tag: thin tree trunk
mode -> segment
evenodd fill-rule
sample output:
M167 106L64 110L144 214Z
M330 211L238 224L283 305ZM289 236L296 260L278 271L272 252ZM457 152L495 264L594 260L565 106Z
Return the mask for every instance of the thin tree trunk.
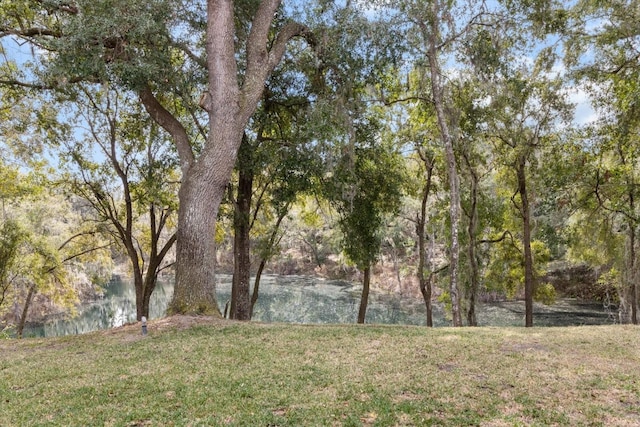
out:
M632 272L631 295L631 320L632 324L637 325L638 323L638 314L637 316L638 308L638 287L637 285L638 275L636 263L634 260L633 264ZM632 256L635 261L636 252L635 247L636 242L635 233L635 228L633 234L633 242L634 248L632 252Z
M450 267L450 281L449 288L451 300L453 326L462 326L462 319L460 307L460 300L458 279L459 251L460 196L459 189L459 179L454 148L454 142L449 127L447 114L445 113L444 86L438 56L439 31L437 19L433 19L432 28L427 33L429 48L428 61L429 59L432 92L438 125L445 150L446 158L446 166L450 190L450 216L451 226ZM439 16L440 3L432 0L431 4L433 17Z
M621 305L621 323L627 323L638 324L637 315L637 287L636 283L638 275L637 271L636 252L636 233L633 220L629 220L628 225L627 246L628 244L627 255L627 267L623 278L625 287L622 291L624 294L624 301ZM630 205L632 213L634 202L633 197L630 193Z
M29 309L34 296L36 292L36 285L32 284L29 289L24 305L21 316L19 320L16 333L18 338L20 339L23 337L23 333Z
M250 320L251 316L250 271L250 227L251 205L253 186L253 175L251 155L251 147L244 136L241 145L237 162L239 171L238 186L234 215L234 279L232 283L231 318L238 320Z
M632 324L637 325L638 321L637 311L638 307L637 282L638 278L636 255L636 236L635 221L629 221L630 237L630 265L629 272L631 276L630 286L631 300L631 320ZM633 189L629 191L629 196L630 212L635 212L635 201L634 192Z
M431 189L433 170L433 161L421 152L418 152L425 165L427 175L421 202L421 210L416 222L416 232L418 240L419 263L418 264L418 277L420 290L425 304L426 312L426 323L427 327L433 327L432 290L432 275L427 273L426 231L427 211L427 204Z
M520 156L517 172L519 192L521 199L521 213L523 221L523 237L522 239L524 251L525 283L525 327L533 327L533 296L535 281L533 269L533 259L531 247L531 236L530 209L526 184L526 160L525 156Z
M426 255L425 221L424 217L419 217L416 228L418 240L419 263L418 266L418 277L420 290L425 304L426 312L426 324L429 328L433 326L433 321L432 304L431 300L432 296L432 292L431 281L427 279L426 262Z
M365 321L366 313L368 302L370 287L370 272L371 270L369 266L363 270L364 277L363 278L363 288L360 303L357 323L362 325Z
M260 262L260 263L256 272L254 283L253 291L251 297L250 314L250 318L254 317L253 316L254 308L259 296L259 291L261 276L266 265L267 260L264 257Z
M476 255L477 233L478 216L477 205L478 179L475 173L471 172L471 204L469 216L468 233L469 239L468 248L468 252L470 271L470 283L468 295L468 302L467 321L469 326L477 326L476 305L479 281L478 264Z
M432 297L432 286L431 273L428 278L421 278L420 285L420 290L425 304L426 312L426 327L433 327L433 312L431 299Z
M256 303L259 297L259 288L261 277L265 267L273 252L274 247L279 244L280 238L278 237L281 224L285 217L288 210L289 204L287 208L282 210L279 214L273 229L269 238L268 244L262 257L260 263L256 272L253 291L251 297L251 318L253 315L253 311Z

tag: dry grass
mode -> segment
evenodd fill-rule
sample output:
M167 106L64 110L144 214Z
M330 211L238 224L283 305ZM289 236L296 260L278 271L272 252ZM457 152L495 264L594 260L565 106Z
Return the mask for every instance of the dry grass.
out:
M138 324L82 336L0 342L0 425L102 425L125 426L204 425L322 425L333 426L352 425L409 426L422 425L525 426L532 425L640 426L640 328L628 326L553 328L488 328L466 329L383 326L317 326L241 324L210 318L180 316L150 322L149 335L142 337Z

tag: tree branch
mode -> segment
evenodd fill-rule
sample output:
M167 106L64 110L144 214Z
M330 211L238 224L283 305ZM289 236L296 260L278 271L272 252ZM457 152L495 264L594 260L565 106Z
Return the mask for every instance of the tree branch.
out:
M480 240L479 239L478 244L489 243L498 243L505 240L508 235L511 239L513 242L513 236L510 231L506 230L502 234L499 238L493 239L488 239Z
M163 107L153 94L150 88L147 86L139 92L139 97L145 108L152 118L164 129L172 136L178 152L183 176L187 176L185 175L195 160L194 154L192 150L187 132L183 125L167 110Z
M62 250L65 246L75 239L79 237L90 235L91 236L99 233L96 231L89 231L87 232L81 232L74 235L69 238L63 243L58 247L58 250Z
M97 247L91 248L81 252L73 255L66 258L61 261L61 265L72 260L79 257L95 251L107 248L111 246L111 243ZM51 267L53 268L50 268L49 272L53 271L56 267Z
M182 51L192 60L197 64L205 70L207 66L206 60L197 55L189 49L188 44L175 41L171 41L172 45Z
M244 84L242 90L242 97L244 101L241 107L241 113L244 121L248 120L252 114L262 94L265 82L282 59L286 50L287 43L294 37L303 36L310 44L314 44L312 32L306 26L293 22L287 23L279 32L270 49L267 51L268 30L275 11L280 2L279 0L265 0L261 4L254 21L254 27L250 34L247 47L247 70Z
M45 28L32 27L20 30L8 28L0 28L0 38L7 36L14 36L28 38L40 36L49 36L59 38L63 35L61 32Z
M0 86L17 86L32 89L37 89L41 90L46 89L52 89L52 87L50 87L37 83L32 83L24 82L16 80L0 80Z
M247 64L248 74L253 74L248 71L255 67L259 67L267 62L268 58L267 43L269 32L272 24L273 18L282 0L264 0L261 1L252 23L250 32L247 41Z

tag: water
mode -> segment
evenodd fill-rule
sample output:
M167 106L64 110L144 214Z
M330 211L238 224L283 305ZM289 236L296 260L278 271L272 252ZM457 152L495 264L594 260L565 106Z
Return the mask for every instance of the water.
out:
M361 286L354 283L303 276L267 276L262 277L258 302L255 308L253 320L262 322L315 323L355 323L359 306ZM80 308L78 317L70 319L55 319L40 325L31 325L25 329L25 336L55 336L77 334L116 327L136 321L135 302L135 292L131 281L115 277L105 289L104 298ZM613 323L613 319L598 303L582 303L575 300L563 299L553 306L534 305L534 326L596 325ZM367 323L425 325L425 308L422 299L372 292L370 296L366 319ZM478 305L478 321L481 326L522 326L524 322L524 303L519 301ZM162 279L158 284L151 298L150 319L162 317L173 292L172 280ZM221 312L231 295L231 276L221 274L218 278L217 296ZM446 318L442 305L434 304L434 326L447 326L451 323Z

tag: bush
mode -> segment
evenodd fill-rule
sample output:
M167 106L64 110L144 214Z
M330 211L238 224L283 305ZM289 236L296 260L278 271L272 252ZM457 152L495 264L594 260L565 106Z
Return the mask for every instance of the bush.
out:
M534 295L533 296L534 300L542 303L546 305L551 305L555 303L557 295L556 296L556 291L553 285L547 282L548 283L543 283L538 285L534 291Z

